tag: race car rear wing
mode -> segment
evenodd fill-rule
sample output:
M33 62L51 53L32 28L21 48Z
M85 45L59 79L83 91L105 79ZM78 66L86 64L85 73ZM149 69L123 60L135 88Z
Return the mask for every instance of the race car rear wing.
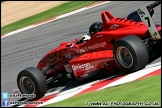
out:
M149 32L153 40L161 39L160 35L157 30L154 23L153 22L153 21L148 11L148 9L151 9L159 5L160 3L161 5L161 0L160 2L158 1L156 2L155 2L146 7L138 9L137 11L141 19L147 26L149 30Z

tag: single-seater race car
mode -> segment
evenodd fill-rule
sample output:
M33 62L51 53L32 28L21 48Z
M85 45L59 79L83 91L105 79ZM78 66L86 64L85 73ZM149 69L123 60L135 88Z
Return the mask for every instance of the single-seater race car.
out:
M106 69L108 73L112 70L117 68L123 71L128 73L137 71L143 68L148 64L150 59L156 55L155 51L160 51L156 49L158 45L159 48L161 41L161 25L155 24L153 22L149 12L148 11L148 7L152 8L157 6L162 2L155 2L145 8L138 9L137 11L130 15L128 15L128 18L116 18L108 11L104 11L101 13L102 23L102 31L98 32L86 42L78 43L78 38L71 42L63 42L56 48L47 53L40 61L36 67L30 67L23 70L18 74L17 79L17 84L19 89L22 94L35 94L35 97L29 97L28 100L35 100L41 98L47 92L48 84L47 82L53 82L57 80L59 81L60 76L64 75L68 77L67 78L79 81L90 77L99 74L101 69ZM137 16L141 19L138 22L133 16Z

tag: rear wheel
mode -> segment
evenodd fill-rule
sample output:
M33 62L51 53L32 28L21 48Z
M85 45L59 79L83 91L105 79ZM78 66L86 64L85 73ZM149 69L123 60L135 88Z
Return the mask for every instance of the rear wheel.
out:
M126 72L133 72L143 68L147 65L149 58L148 50L147 49L145 45L142 40L139 37L135 36L130 35L132 36L127 36L123 38L122 38L115 43L113 50L114 57L117 64L120 69Z

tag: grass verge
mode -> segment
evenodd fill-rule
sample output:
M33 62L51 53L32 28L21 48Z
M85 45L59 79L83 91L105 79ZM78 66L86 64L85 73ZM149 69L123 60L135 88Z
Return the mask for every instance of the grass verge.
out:
M35 23L42 22L40 21L46 20L50 18L52 18L56 16L60 16L59 15L67 13L78 9L92 4L98 2L96 1L71 1L72 2L68 2L58 6L50 9L48 10L37 14L26 18L10 24L3 27L1 27L1 35L21 28L31 25Z
M134 106L137 105L144 105L145 107L156 106L158 107L161 106L161 75L155 75L157 76L152 76L144 79L128 83L114 87L105 89L102 90L84 94L70 98L59 102L47 105L45 106L48 107L81 107L86 106L90 107L95 106L103 106L112 107L111 103L112 101L113 106L121 106L122 102L124 103L125 101L125 104L129 102L134 102ZM107 103L109 103L109 106L108 105Z

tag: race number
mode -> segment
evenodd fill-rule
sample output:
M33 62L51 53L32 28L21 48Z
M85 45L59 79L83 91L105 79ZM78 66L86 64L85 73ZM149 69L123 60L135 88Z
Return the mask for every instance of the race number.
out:
M153 40L161 39L161 38L156 28L150 15L146 7L145 8L141 8L137 10L138 13L142 21L148 26L149 32Z

